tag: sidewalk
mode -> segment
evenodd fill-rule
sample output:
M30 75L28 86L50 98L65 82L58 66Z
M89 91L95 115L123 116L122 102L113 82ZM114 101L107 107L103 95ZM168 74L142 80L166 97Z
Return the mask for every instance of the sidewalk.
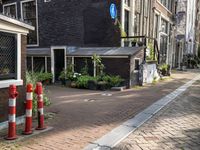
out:
M13 144L9 144L4 141L0 139L0 145L1 149L6 150L11 148L21 150L77 150L82 149L90 143L98 139L125 121L133 117L146 108L164 96L170 93L196 76L199 72L175 72L172 77L172 78L165 81L160 82L155 85L148 85L141 88L135 88L121 92L105 91L107 92L62 88L64 87L53 86L47 87L50 91L49 94L52 100L52 104L50 107L46 108L45 112L50 112L55 114L53 119L48 120L47 125L53 127L53 130L41 135L33 137L23 141Z
M176 150L200 150L200 81L197 81L185 94L181 96L171 103L141 127L136 131L134 132L117 146L112 150L159 150L163 149Z

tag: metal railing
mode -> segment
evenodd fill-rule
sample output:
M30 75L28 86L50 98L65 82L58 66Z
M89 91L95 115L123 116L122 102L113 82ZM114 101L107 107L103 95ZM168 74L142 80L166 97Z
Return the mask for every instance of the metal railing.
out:
M150 43L152 44L153 54L152 53L153 57L153 61L157 61L158 65L160 62L160 52L158 47L158 43L156 38L149 37L145 36L129 36L127 37L121 37L122 41L123 40L125 48L126 47L138 47L143 46L144 48L144 60L146 63L147 57L147 52L148 44Z

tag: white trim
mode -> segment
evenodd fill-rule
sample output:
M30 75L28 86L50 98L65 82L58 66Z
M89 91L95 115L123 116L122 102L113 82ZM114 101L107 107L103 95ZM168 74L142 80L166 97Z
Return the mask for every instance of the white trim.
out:
M140 72L138 71L140 70L135 70L135 60L139 60L139 66L141 63L141 59L139 58L134 58L134 73Z
M15 84L17 86L22 86L23 84L23 80L17 80L11 79L13 80L4 80L0 81L0 88L8 88L11 84Z
M101 56L101 55L98 57L105 58L129 58L129 56ZM79 55L81 56L65 56L67 57L71 57L78 58L76 57L87 58L91 58L91 56L83 56Z
M93 76L96 77L96 61L94 61L93 67L94 67L93 69L94 73L93 71Z
M16 67L17 71L16 69L17 76L15 81L15 79L4 80L0 81L0 88L6 88L10 86L12 84L16 84L18 86L23 85L23 80L21 80L21 34L19 33L16 35L15 35L17 38L17 61L16 59L17 63L17 69Z
M72 66L73 64L72 70L74 73L74 57L72 57Z
M4 8L5 9L4 7L9 6L15 5L15 9L16 13L15 11L16 18L18 18L17 7L17 2L12 2L14 3L8 3L3 5L3 13L6 15L5 12Z
M21 41L22 43L21 38L21 34L18 33L17 36L17 80L20 80L21 78Z
M31 60L31 66L32 74L34 71L34 58L33 60L34 57L32 55Z
M22 0L24 1L20 1L20 5L21 15L22 20L24 20L22 7L23 3L25 3L35 1L36 5L36 26L37 32L36 30L37 34L37 44L28 44L27 47L35 47L39 46L39 34L38 19L38 7L37 3L38 5L37 0Z
M48 67L47 60L47 56L45 56L45 70L46 74L48 71Z
M161 5L166 11L172 15L172 14L171 10L170 10L159 1L161 0L157 0L157 3ZM168 0L167 1L168 3Z

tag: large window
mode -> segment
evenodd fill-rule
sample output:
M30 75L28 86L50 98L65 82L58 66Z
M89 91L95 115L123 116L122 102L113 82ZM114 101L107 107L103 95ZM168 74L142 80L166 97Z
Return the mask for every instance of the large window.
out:
M154 36L157 40L158 37L159 29L159 17L156 13L155 15L154 26Z
M17 65L16 67L17 61L17 38L15 34L6 33L4 32L0 32L0 66L0 80L15 79L17 79Z
M173 1L174 0L160 0L161 4L167 8L168 10L172 11L172 7L173 3L172 5Z
M35 30L34 31L30 31L28 35L27 40L28 45L37 45L38 43L37 27L36 8L36 2L34 1L22 1L21 4L22 17L24 21L35 27Z
M17 7L16 3L11 3L13 4L7 4L3 5L3 12L5 15L10 16L16 18L17 18Z
M140 35L140 27L141 13L141 5L142 7L140 0L136 0L135 3L135 12L134 27L134 34L136 35Z
M129 11L125 10L125 31L128 37L129 35L129 21L130 23L129 18L129 14L130 16Z
M166 20L162 19L161 20L161 31L167 34L168 34L168 22Z

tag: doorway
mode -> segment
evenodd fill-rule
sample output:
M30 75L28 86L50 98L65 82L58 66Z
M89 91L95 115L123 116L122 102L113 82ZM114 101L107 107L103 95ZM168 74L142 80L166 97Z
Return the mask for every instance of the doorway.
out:
M66 60L65 56L66 52L65 53L66 49L65 47L54 47L52 48L51 49L51 53L52 57L51 55L52 61L52 68L53 78L53 82L59 82L60 80L59 78L60 74L63 70L64 69L66 68Z

